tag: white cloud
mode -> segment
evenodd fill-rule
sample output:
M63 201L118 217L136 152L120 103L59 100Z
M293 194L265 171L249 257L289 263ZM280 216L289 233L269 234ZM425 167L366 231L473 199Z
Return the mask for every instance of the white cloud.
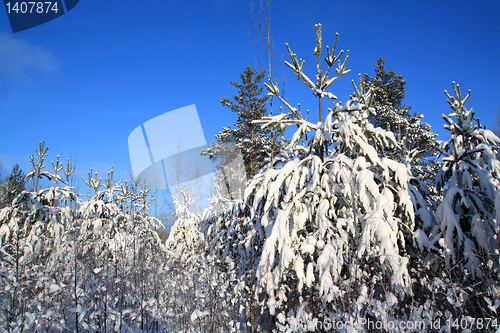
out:
M0 34L0 75L9 77L7 79L23 80L28 78L33 75L51 73L57 72L58 68L58 60L46 50L40 47L28 44L28 43L20 39L12 37L9 33Z

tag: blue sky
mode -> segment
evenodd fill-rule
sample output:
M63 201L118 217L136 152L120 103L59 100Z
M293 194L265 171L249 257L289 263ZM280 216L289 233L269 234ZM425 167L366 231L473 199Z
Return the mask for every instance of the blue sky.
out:
M224 126L234 123L236 116L217 102L221 96L231 97L235 92L229 82L239 80L239 75L248 64L257 66L255 52L249 33L254 31L248 12L248 2L241 0L169 1L82 0L72 11L46 24L18 33L12 34L5 9L0 10L0 108L1 112L0 157L7 170L17 162L28 172L29 155L34 153L40 140L45 139L53 159L56 154L77 159L79 172L84 176L91 167L104 174L114 164L118 177L127 177L131 169L126 139L131 131L144 122L165 112L195 103L207 142L214 140L214 135ZM451 82L456 81L464 90L471 89L472 95L468 103L487 127L494 127L500 102L500 2L496 0L486 1L316 1L312 2L274 0L272 6L271 30L276 57L277 78L281 83L285 74L285 90L292 104L300 102L314 113L316 103L309 105L308 90L295 80L291 71L282 64L288 58L285 42L306 62L306 73L314 74L315 23L323 24L323 45L333 45L335 31L340 33L338 48L351 50L348 66L353 72L336 82L330 90L345 102L352 91L351 81L360 73L373 74L378 56L407 80L405 104L422 114L442 139L446 138L441 113L450 111L443 90L452 90Z

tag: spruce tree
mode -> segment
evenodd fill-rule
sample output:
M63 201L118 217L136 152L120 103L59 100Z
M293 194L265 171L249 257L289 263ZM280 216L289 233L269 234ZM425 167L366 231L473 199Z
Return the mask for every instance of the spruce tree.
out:
M405 107L402 103L405 93L406 82L401 74L396 74L390 67L388 72L385 71L385 60L381 57L377 59L376 70L376 77L369 77L366 73L364 76L364 81L370 85L374 90L375 95L373 101L374 107L382 105L382 106L387 105L396 108Z
M430 124L422 122L423 115L418 113L410 113L411 107L403 104L403 100L405 95L406 82L401 74L397 74L390 67L387 73L385 67L385 59L379 58L376 65L376 74L373 78L364 73L364 81L368 88L371 88L374 94L373 99L373 106L376 112L369 115L369 120L374 126L383 128L392 131L395 135L397 139L403 147L402 151L397 153L413 152L413 155L422 159L433 155L436 151L436 134L432 133Z
M234 95L233 100L223 97L219 100L223 106L228 107L239 116L233 128L225 127L216 135L217 143L212 143L210 147L204 150L203 154L208 155L214 160L225 160L224 156L228 146L233 145L240 149L243 157L247 178L252 178L259 169L266 164L266 162L273 153L273 146L270 130L262 128L253 122L262 118L268 115L266 104L268 95L262 95L263 89L261 82L265 75L264 71L259 73L249 65L241 75L240 73L241 83L231 82L234 87L238 89L238 93Z

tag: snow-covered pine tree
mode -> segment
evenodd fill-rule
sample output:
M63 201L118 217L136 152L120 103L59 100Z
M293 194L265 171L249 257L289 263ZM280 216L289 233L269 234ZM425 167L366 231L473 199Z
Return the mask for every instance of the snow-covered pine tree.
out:
M442 115L446 123L445 128L450 131L450 139L441 143L440 150L443 156L441 169L436 178L437 191L444 191L444 197L437 209L436 218L440 225L442 233L440 244L445 250L447 267L455 267L455 272L461 281L482 277L483 285L497 285L500 280L499 244L500 230L499 218L500 206L500 139L492 132L481 126L478 119L474 117L474 110L465 108L465 103L470 95L470 91L463 99L458 85L453 82L455 97L445 92L453 112L448 115Z
M54 172L42 171L48 148L41 142L38 151L38 162L31 156L34 169L27 177L35 177L35 189L38 189L38 179L42 176L53 180L53 186L31 192L23 191L15 198L11 204L0 211L0 271L2 290L7 291L0 294L0 301L5 307L0 315L0 320L7 330L15 331L23 328L28 330L38 328L43 329L51 327L55 330L62 329L65 323L61 321L53 321L53 317L61 318L66 310L60 302L62 294L61 290L66 286L62 280L56 280L64 275L65 266L63 258L64 236L68 226L75 216L68 206L61 204L65 202L72 201L78 202L78 198L71 188L64 183L58 173L62 170L59 159L53 164ZM66 186L60 188L59 182Z
M150 205L149 190L136 179L121 185L113 179L113 168L103 182L90 171L89 178L84 182L90 187L89 194L95 193L79 208L80 220L75 221L73 229L75 253L77 260L74 274L78 282L75 286L75 303L77 308L86 310L79 312L82 329L98 330L103 327L115 331L122 331L131 328L144 330L145 326L158 319L158 311L154 299L158 300L158 277L158 262L163 256L163 247L156 231L162 225L156 218L149 216L147 211Z
M174 202L176 209L175 214L176 220L170 231L169 236L165 243L166 249L173 252L175 257L184 259L203 250L203 245L204 237L200 228L200 223L201 217L190 210L190 206L194 203L194 197L189 192L187 188L183 186L181 189L182 199L180 198L174 197Z
M420 220L421 225L415 226L416 197L409 191L410 166L383 156L386 148L396 149L397 143L392 132L372 125L368 120L369 113L376 111L370 107L372 95L360 80L360 86L345 105L336 102L337 96L325 90L342 75L348 73L346 69L347 56L340 62L343 51L336 53L337 40L331 53L327 46L326 69L322 70L320 65L322 50L321 25L316 25L317 45L314 54L318 56L316 84L303 71L304 61L296 56L287 45L293 63L286 63L300 80L318 97L320 110L322 105L321 98L328 97L334 102L324 121L314 124L303 118L299 108L293 107L281 97L276 83L266 84L270 94L275 96L291 111L259 121L265 127L285 127L295 124L298 128L289 144L283 166L276 165L262 170L254 178L245 192L246 205L235 206L231 212L211 225L212 248L220 255L233 255L244 269L242 278L257 285L256 296L270 315L283 326L288 319L307 320L345 311L353 316L364 316L364 310L374 298L388 298L394 304L411 287L407 268L408 258L405 253L406 241L411 240L415 229L431 225L429 213ZM332 68L337 74L329 77ZM306 139L307 132L313 133Z
M238 89L238 94L233 96L234 101L222 96L220 100L222 105L228 107L239 116L233 128L225 127L216 135L217 143L212 143L210 147L204 150L204 154L214 158L225 153L225 147L230 144L240 149L243 157L247 178L250 179L272 156L278 152L277 144L273 139L269 129L262 129L252 121L260 119L268 114L266 104L268 96L262 95L263 87L261 82L265 75L264 71L259 73L248 66L240 76L242 83L230 82L234 87Z

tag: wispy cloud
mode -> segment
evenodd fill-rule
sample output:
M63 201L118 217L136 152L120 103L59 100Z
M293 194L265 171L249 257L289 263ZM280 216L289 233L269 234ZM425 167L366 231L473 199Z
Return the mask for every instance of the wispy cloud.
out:
M31 166L29 156L29 154L0 154L0 176L3 171L3 176L10 173L11 170L14 165L18 164L25 173L31 172Z
M5 76L11 80L24 80L34 75L52 73L57 72L59 60L51 55L50 52L38 46L31 45L26 42L7 33L4 33L0 35L0 75Z

